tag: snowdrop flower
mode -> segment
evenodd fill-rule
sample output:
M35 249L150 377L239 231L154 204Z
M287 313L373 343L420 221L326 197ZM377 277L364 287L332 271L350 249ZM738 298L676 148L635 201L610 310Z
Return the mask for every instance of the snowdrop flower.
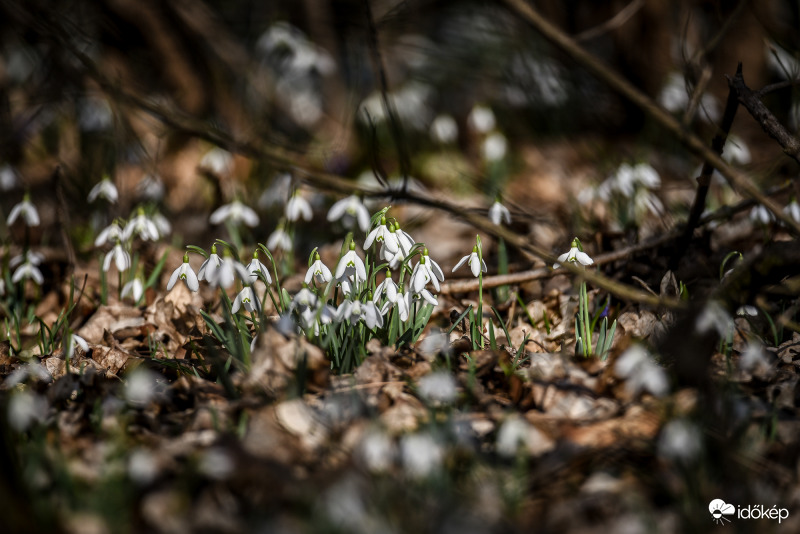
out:
M331 324L336 317L336 309L329 305L325 304L316 309L310 307L300 313L301 326L306 332L311 331L313 332L313 336L318 336L320 332L320 327L327 324Z
M30 196L26 193L22 201L13 207L7 220L7 224L10 226L21 216L27 226L37 226L40 224L40 220L38 212L34 204L30 202Z
M274 178L270 186L262 193L257 202L258 207L265 210L276 204L282 204L284 199L289 196L292 183L292 176L288 173L281 173Z
M226 150L219 147L214 147L203 156L200 162L200 167L218 175L226 175L230 174L233 168L233 158L231 153Z
M663 369L653 361L646 349L639 345L633 345L620 356L615 365L615 371L618 376L626 379L626 390L630 395L635 395L642 391L648 391L656 397L664 396L668 391L669 387L666 375Z
M93 245L99 247L110 241L114 242L123 240L123 230L117 221L113 221L109 226L102 230L95 240Z
M12 283L17 283L24 279L32 279L37 285L41 285L43 282L43 276L37 265L29 261L27 261L19 266L15 271L12 278Z
M592 265L595 262L583 251L579 239L575 238L572 243L571 248L568 252L561 255L557 258L558 261L553 266L554 269L559 268L562 263L567 262L578 263L584 266Z
M137 215L127 223L122 233L122 241L129 241L135 233L144 241L157 241L160 236L157 228L155 224L145 212L143 207L139 207Z
M442 144L454 144L458 137L458 126L455 120L449 115L443 115L436 116L430 127L430 137L436 142Z
M488 107L480 105L476 105L471 111L467 119L468 124L470 128L479 133L486 134L495 128L496 122L493 111Z
M360 302L357 298L352 300L344 300L337 309L336 316L339 321L348 321L353 325L362 319L372 330L376 325L383 326L383 318L374 305L368 307Z
M432 306L437 306L438 302L437 298L427 289L423 289L415 295L420 297ZM408 298L411 299L412 295L410 292ZM410 309L410 302L409 307Z
M672 460L685 463L690 463L696 459L702 451L702 434L699 428L694 424L689 421L681 419L675 419L666 424L662 429L659 438L657 448L659 456Z
M237 260L232 257L230 253L226 253L218 268L213 271L210 276L206 271L206 280L214 287L219 286L225 289L229 288L234 282L237 275L243 282L247 283L251 278L251 273Z
M408 299L398 287L397 295L395 300L387 300L381 309L381 315L385 316L388 311L393 307L396 307L398 313L401 321L405 322L409 316L409 311L410 307Z
M488 214L489 219L491 220L494 225L499 225L503 222L508 225L512 224L511 223L511 215L508 209L497 199L489 209Z
M759 205L754 206L749 215L751 221L759 223L763 225L768 225L775 221L775 216L763 205L759 204Z
M216 225L225 222L230 222L236 225L243 223L250 227L256 227L259 223L259 218L255 211L238 200L222 206L214 211L209 218L209 222Z
M452 272L454 272L466 262L470 266L473 276L478 277L481 272L487 272L487 268L485 262L479 254L477 245L475 245L471 254L465 256L453 267Z
M170 291L179 279L184 282L190 291L196 292L199 288L199 283L196 275L189 264L188 252L184 254L184 255L182 264L172 273L167 285L167 291Z
M490 162L502 160L505 156L507 152L507 141L504 135L498 132L494 132L483 141L482 148L482 154L484 159Z
M364 243L363 249L366 250L375 242L383 244L389 252L396 254L399 249L399 243L396 235L393 234L386 224L386 218L382 217L379 225L374 228L368 235Z
M121 293L121 297L124 298L130 295L134 302L138 302L142 296L144 292L143 284L141 278L137 277L130 281L124 285Z
M19 179L15 171L12 166L7 164L0 167L0 191L6 192L11 190L15 188L19 185Z
M148 174L138 183L136 188L139 195L145 199L157 202L163 198L165 193L165 187L159 176Z
M456 383L452 375L447 372L441 371L428 374L419 379L418 384L418 392L422 398L435 405L450 404L454 402L457 394Z
M444 277L440 267L434 261L430 259L427 253L427 249L424 249L424 252L418 264L414 268L409 283L414 293L419 293L429 281L432 283L437 291L440 289L439 280L443 281Z
M156 227L158 231L161 236L165 236L171 233L171 225L166 217L157 211L154 211L150 217L152 221Z
M208 281L215 278L217 269L221 266L222 260L218 255L216 245L212 245L211 249L211 253L201 266L198 273L198 279Z
M118 240L116 245L106 255L103 264L103 269L106 273L109 270L112 260L114 261L118 271L121 272L130 268L131 262L129 255Z
M8 401L8 420L10 427L18 432L22 432L26 430L35 422L42 422L47 418L48 404L46 398L37 394L26 390L15 392Z
M413 247L414 247L415 241L408 233L401 229L399 223L395 222L392 226L392 232L397 240L399 247L403 252L405 256L409 255Z
M326 284L332 280L332 274L330 271L321 261L319 253L315 252L314 261L309 268L305 276L304 281L305 284L311 284L312 277L318 284Z
M258 273L261 272L266 280L266 284L271 284L272 280L268 269L258 258L258 249L253 254L253 258L246 268L249 273L249 283L252 284L259 278Z
M726 338L734 332L735 325L733 320L723 306L714 300L708 302L696 320L695 326L698 333L703 334L714 331L721 337Z
M41 264L44 260L44 256L40 253L34 251L28 250L22 255L18 255L13 258L9 261L9 267L14 268L19 265L23 263L29 263L37 266Z
M386 278L376 287L374 296L373 297L373 301L376 305L380 300L381 296L385 294L388 301L391 302L395 302L398 296L398 287L391 277L391 273L387 268L386 274Z
M360 198L355 194L334 203L327 215L327 220L332 222L342 219L343 216L347 215L347 219L351 220L355 219L361 231L366 232L369 230L370 220L370 214ZM349 223L345 226L351 226Z
M231 313L236 314L242 306L248 312L253 312L260 313L261 309L261 304L257 296L251 286L246 286L239 292L232 305Z
M798 200L794 199L782 210L793 219L800 224L800 204L796 201Z
M91 189L87 198L90 203L95 201L98 198L104 198L110 203L115 204L118 200L118 191L115 185L108 177L105 177Z
M306 199L297 190L288 201L285 208L285 215L288 221L296 221L302 218L307 221L311 220L313 213L310 205Z
M304 285L302 289L295 295L290 306L290 311L293 311L299 308L301 312L307 309L316 307L318 300L317 295L310 290Z
M369 301L362 304L362 319L369 329L373 330L377 327L383 327L384 321L380 310L374 302Z
M366 270L362 259L355 253L355 243L351 241L349 247L349 251L342 256L337 266L334 276L338 281L346 280L356 284L366 282Z
M420 479L430 476L440 469L444 460L444 451L442 446L433 437L428 434L412 434L403 437L400 444L401 456L403 465L408 475L414 478Z
M723 159L728 162L734 164L740 164L745 165L751 162L751 154L747 146L742 139L735 135L729 135L726 142L723 155Z
M292 249L292 237L286 232L282 223L279 224L273 233L269 237L267 243L267 248L274 250L281 250L288 251Z
M68 357L73 357L75 350L75 345L79 346L82 350L84 354L87 354L89 350L89 346L85 339L78 335L74 333L70 333L68 336L67 344L65 352Z
M736 313L737 316L749 316L754 317L758 315L758 310L755 306L749 305L744 305L737 308Z

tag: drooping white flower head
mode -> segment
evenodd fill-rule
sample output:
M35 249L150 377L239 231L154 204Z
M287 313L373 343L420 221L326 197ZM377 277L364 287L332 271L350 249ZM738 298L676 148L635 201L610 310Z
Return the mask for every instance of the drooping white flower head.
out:
M481 105L475 105L472 109L467 119L468 125L471 129L479 133L485 134L493 130L496 124L495 116L492 110L488 107Z
M250 275L249 282L251 284L255 283L255 281L259 279L259 273L262 273L268 285L272 283L272 279L270 275L269 270L258 258L258 250L256 249L253 254L253 258L246 268Z
M381 300L382 295L386 294L387 301L394 302L398 299L398 287L391 277L391 273L387 268L386 277L376 288L373 298L373 302L377 304Z
M342 256L337 266L334 276L337 280L341 282L345 280L352 284L357 284L366 282L366 270L362 259L357 254L355 250L355 243L351 241L349 247L349 251Z
M196 275L189 264L188 252L184 255L182 264L172 273L167 285L167 291L171 290L178 280L180 280L184 282L189 290L195 292L199 290L199 283Z
M123 248L122 244L118 241L116 245L105 256L103 264L103 270L107 272L109 270L112 260L113 260L119 272L122 272L130 268L131 264L130 254Z
M130 295L134 302L138 302L142 296L144 292L144 288L142 280L138 276L124 285L121 293L121 297L124 298Z
M243 223L250 227L256 227L259 223L259 218L254 210L237 199L230 203L222 206L215 210L209 218L209 222L216 225L225 222L230 222L235 225Z
M307 200L302 196L298 189L292 196L287 203L285 209L285 215L287 220L292 221L296 221L302 218L308 222L313 216L313 212L311 207Z
M158 202L164 197L165 191L165 187L159 175L148 174L137 184L136 188L138 193L142 198L156 202Z
M280 250L287 251L292 250L293 245L291 236L284 228L283 223L279 223L275 230L269 237L267 241L267 248L273 250Z
M298 310L301 312L309 308L315 308L318 302L318 298L316 294L310 290L305 285L294 297L290 306L290 311Z
M400 318L400 320L404 322L408 320L410 307L410 299L411 293L405 294L398 288L395 300L387 300L382 307L380 311L384 317L392 307L395 307Z
M215 279L216 275L215 271L221 266L222 260L217 253L216 245L212 245L211 249L211 253L201 266L198 273L198 279L208 281L211 279Z
M364 243L363 249L366 250L375 242L383 244L389 252L396 253L399 249L399 243L396 236L391 232L386 223L386 218L382 217L379 225L374 228L368 235Z
M400 444L400 449L403 466L408 476L417 479L423 479L433 475L441 469L444 461L445 453L443 446L428 433L420 433L418 434L409 434L402 437Z
M327 215L327 221L333 221L342 220L346 226L350 226L347 222L355 220L362 232L366 232L369 230L370 218L369 212L359 196L355 195L351 195L334 203Z
M758 223L764 225L768 225L775 221L775 217L773 213L764 206L760 204L753 207L749 215L750 220Z
M489 209L488 213L488 217L492 222L494 224L499 225L503 222L508 225L512 224L511 223L511 215L509 210L498 199L493 204Z
M112 204L115 204L118 200L119 195L116 187L109 177L105 177L91 189L88 195L87 199L90 203L93 202L99 198L103 198Z
M95 247L99 247L103 245L107 242L115 242L124 240L123 235L123 230L116 220L100 232L94 242Z
M314 260L310 266L305 276L304 281L305 284L311 284L312 277L318 284L326 284L331 281L333 277L331 272L321 261L319 253L315 253Z
M219 176L225 176L230 174L233 169L233 155L228 151L219 147L215 147L205 153L201 160L199 165L201 169L206 169Z
M247 268L234 258L233 258L227 250L219 266L210 274L206 272L206 279L212 287L219 286L226 289L232 286L237 275L244 283L250 283L251 275Z
M442 144L450 144L455 143L458 137L458 126L454 118L449 115L444 114L437 116L431 124L429 133L433 141Z
M426 375L419 379L418 384L418 391L421 397L430 403L435 405L450 404L456 400L457 391L456 386L456 381L450 373L445 371L438 371Z
M785 207L783 211L792 218L796 222L800 223L800 206L796 199L792 199L792 201Z
M573 241L570 250L557 258L557 262L553 266L554 269L559 268L561 263L568 262L577 263L581 265L586 266L593 264L594 262L582 249L579 239L576 237Z
M664 369L654 362L645 348L637 344L624 351L617 361L614 368L617 375L622 378L626 379L626 390L632 395L636 395L642 391L646 391L657 397L665 395L669 389L669 384Z
M261 304L257 296L251 286L245 286L237 295L232 305L231 313L235 314L243 307L248 312L253 312L260 313L261 309Z
M72 357L74 354L76 345L81 348L84 354L88 353L89 349L89 346L86 340L82 337L72 332L68 336L66 349L65 351L68 357Z
M728 163L746 165L751 162L751 154L748 147L742 139L735 135L729 135L725 144L722 157Z
M452 272L454 272L465 263L466 263L470 266L473 276L478 277L481 272L487 272L487 268L485 262L479 253L478 245L475 245L471 254L465 256L453 267Z
M160 237L158 228L145 211L143 207L139 207L136 215L126 225L122 233L122 241L128 241L136 234L142 241L157 241Z
M12 283L17 283L24 279L32 279L37 285L41 285L43 282L43 276L36 264L27 261L16 269L12 277Z
M19 177L14 169L11 165L6 164L0 167L0 191L7 192L17 187L20 183Z
M491 162L502 160L506 156L508 144L505 136L498 132L493 132L482 142L481 151L483 157L486 161Z
M7 223L10 227L20 216L28 227L38 226L40 224L40 220L38 212L34 204L30 200L30 196L26 193L22 201L13 207L7 219Z

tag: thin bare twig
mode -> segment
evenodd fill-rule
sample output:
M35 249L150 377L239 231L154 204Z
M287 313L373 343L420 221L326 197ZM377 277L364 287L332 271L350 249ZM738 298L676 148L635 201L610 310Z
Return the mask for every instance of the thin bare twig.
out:
M618 28L623 25L644 6L645 0L634 0L622 9L611 18L605 22L584 31L574 37L575 41L582 42L593 39Z

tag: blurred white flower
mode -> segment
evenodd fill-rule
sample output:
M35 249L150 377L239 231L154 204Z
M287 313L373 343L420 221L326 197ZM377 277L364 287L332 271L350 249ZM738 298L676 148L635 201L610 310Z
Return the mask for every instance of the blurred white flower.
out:
M144 293L144 289L142 280L138 276L132 280L128 282L124 285L121 293L121 297L124 298L130 295L134 302L138 302L143 294Z
M79 100L78 105L78 123L82 131L87 132L97 132L109 130L113 125L113 115L111 107L105 98L98 96L93 96Z
M288 173L281 173L275 177L270 185L261 195L258 200L258 207L262 209L267 209L277 204L283 204L288 197L291 189L292 181L292 176Z
M43 282L43 276L38 267L34 264L29 262L25 262L16 269L12 277L12 283L17 283L24 279L32 279L37 285L41 285Z
M118 191L115 185L108 177L105 177L91 189L87 198L90 203L95 201L98 198L104 198L110 203L115 204L118 200Z
M140 367L136 369L125 378L124 395L127 402L134 407L144 407L152 401L158 392L157 385L157 375L151 371Z
M709 332L713 330L722 338L726 338L734 331L735 325L733 320L725 309L717 301L709 301L697 318L695 323L696 331L701 334Z
M395 307L399 316L400 320L404 322L408 320L410 307L410 292L406 295L398 288L395 300L387 300L382 307L380 311L384 317L392 307Z
M34 204L31 203L29 195L25 194L23 200L12 208L6 223L10 226L21 216L27 226L37 226L40 224L40 220L38 212Z
M160 237L158 228L148 215L145 213L144 208L140 207L135 215L126 225L122 233L122 241L129 241L135 233L142 241L157 241Z
M170 278L167 285L167 291L170 291L179 280L183 281L190 290L194 292L198 291L199 287L198 278L190 266L189 261L188 254L184 254L183 261L179 267L175 269Z
M763 345L755 341L750 341L739 359L739 365L741 369L748 372L755 371L764 371L770 369L770 364L765 352Z
M199 166L204 169L206 169L219 176L227 176L233 171L233 155L228 151L219 147L214 147L201 158Z
M796 199L792 199L792 201L782 210L796 222L800 223L800 206Z
M413 478L425 478L434 474L440 470L442 466L444 458L444 451L442 445L429 434L417 434L405 435L401 440L400 445L402 462L407 474Z
M232 286L237 275L243 282L248 283L251 278L251 274L245 266L231 256L226 254L222 259L220 264L217 268L210 272L206 271L206 279L212 287L219 286L226 289Z
M775 217L773 213L764 206L760 204L754 206L750 212L749 217L751 221L764 225L768 225L775 221Z
M299 191L296 191L289 200L286 205L285 212L286 219L290 221L297 221L301 218L307 221L311 220L313 215L312 208L306 199L301 195Z
M430 137L436 142L442 144L450 144L455 143L458 137L458 126L454 118L449 115L442 114L437 116L431 124L430 129Z
M15 170L11 165L5 164L0 169L0 191L6 192L12 190L20 185L20 180Z
M15 392L8 401L8 420L10 427L18 432L22 432L28 429L33 423L41 423L46 419L48 408L48 404L46 398L37 394L27 390Z
M136 185L137 192L140 196L147 200L158 202L163 199L165 192L165 187L161 179L158 175L148 174Z
M334 203L327 215L327 221L331 221L343 220L344 225L350 227L349 221L355 220L362 232L368 232L370 223L370 214L360 198L355 194Z
M457 392L455 378L448 372L441 371L427 374L418 380L418 391L421 397L430 403L436 405L451 404L456 400Z
M668 381L664 369L654 362L646 349L636 343L624 352L617 361L614 368L617 375L622 378L626 379L625 388L629 394L636 395L642 391L646 391L657 397L667 394L669 389Z
M396 447L391 437L385 432L377 430L368 430L364 435L359 447L360 451L360 456L368 469L374 473L383 473L390 470L397 454Z
M209 221L213 224L220 224L224 222L230 222L236 225L243 223L253 228L259 224L259 218L255 211L238 200L232 202L222 206L215 210L210 216Z
M388 301L393 302L398 298L398 287L391 277L391 272L387 269L385 278L376 288L373 297L373 302L377 304L383 295L385 294Z
M288 251L292 249L292 238L285 230L283 224L279 224L273 233L269 237L267 243L267 248L274 250L281 250Z
M123 247L119 240L116 245L105 256L103 264L103 270L107 273L111 265L112 260L114 261L118 271L122 272L131 267L131 260L127 251Z
M65 352L68 357L73 357L76 345L81 348L84 354L87 354L89 350L89 346L86 340L80 336L74 333L69 333Z
M133 482L142 486L147 485L154 481L157 477L159 472L159 466L155 456L149 451L142 448L138 448L133 451L128 458L127 465L127 469L128 475Z
M498 132L495 132L486 137L482 144L482 154L484 159L489 162L502 160L505 156L507 152L507 141L504 135Z
M467 119L467 122L470 128L479 133L485 134L493 130L496 124L495 116L492 110L488 107L480 105L476 105L472 109Z
M697 460L702 450L702 435L700 430L695 424L683 419L675 419L666 424L662 429L658 441L658 452L659 456L671 460L686 463L690 463Z
M103 246L107 242L115 242L123 240L123 230L116 220L109 225L109 226L102 230L93 243L97 247Z
M497 199L488 210L488 217L492 222L494 224L499 225L503 222L508 225L512 224L511 223L511 218L510 211Z

